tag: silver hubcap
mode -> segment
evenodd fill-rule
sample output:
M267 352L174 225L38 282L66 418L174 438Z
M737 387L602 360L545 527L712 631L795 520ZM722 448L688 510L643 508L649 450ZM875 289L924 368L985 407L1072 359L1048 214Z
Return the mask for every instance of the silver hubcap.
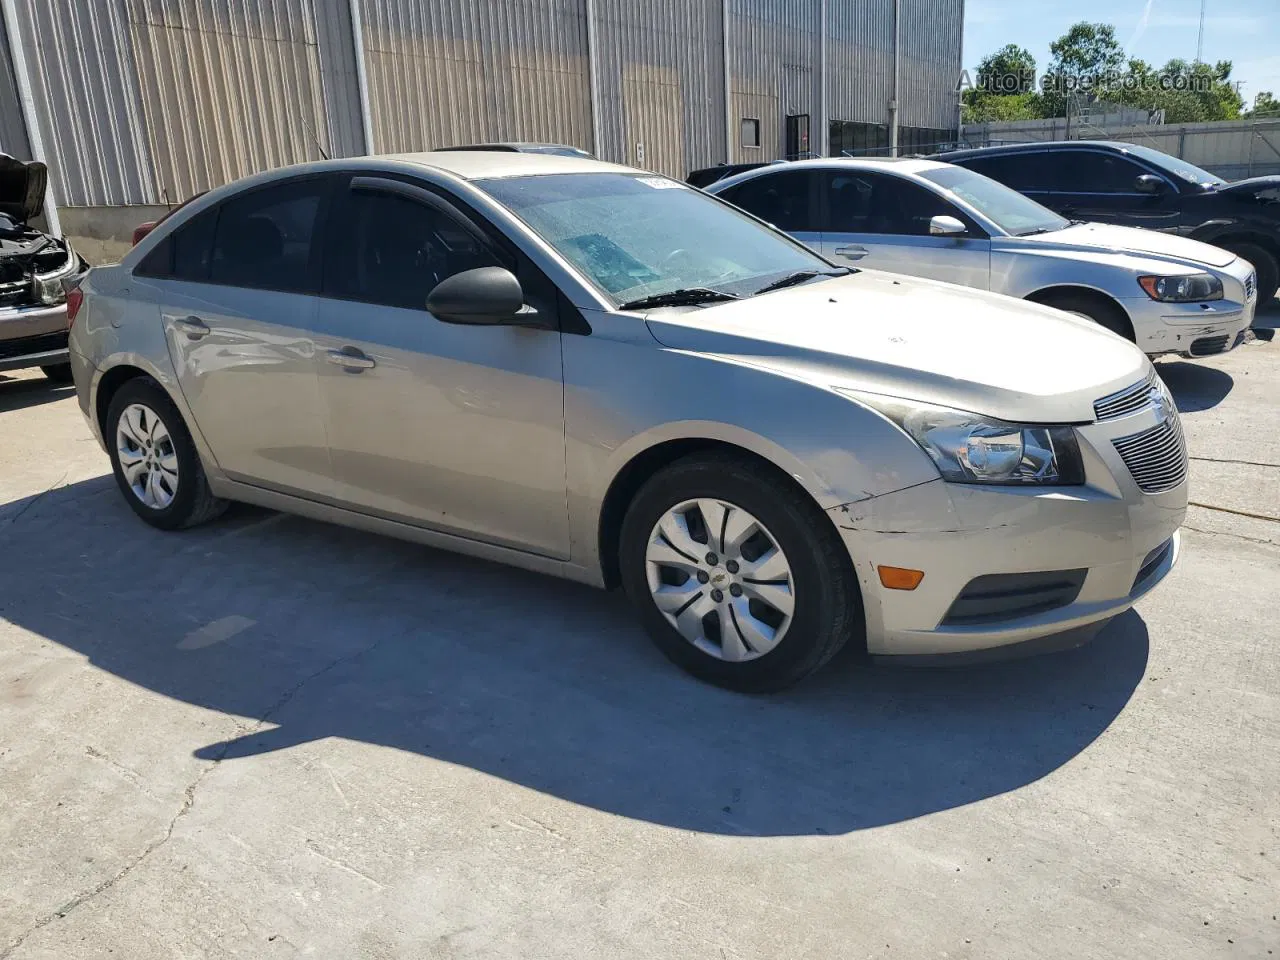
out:
M128 406L123 412L117 424L116 446L118 457L125 479L135 496L146 506L157 510L166 508L171 504L178 489L179 475L178 458L170 435L164 423L155 412L144 404L135 403Z
M724 661L747 662L769 653L782 641L794 615L794 588L791 567L776 540L763 524L742 508L718 499L701 499L682 502L662 516L651 532L646 553L646 574L655 605L686 640L704 652Z

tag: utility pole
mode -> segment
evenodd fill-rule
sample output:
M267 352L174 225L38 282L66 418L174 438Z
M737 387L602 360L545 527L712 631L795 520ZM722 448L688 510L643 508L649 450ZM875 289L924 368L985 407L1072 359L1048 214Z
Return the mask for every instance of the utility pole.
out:
M900 0L894 0L893 7L893 70L891 99L889 104L890 134L890 156L897 157L899 152L899 105L901 44L900 21L901 15Z
M1196 60L1197 64L1203 62L1203 43L1207 0L1201 0L1201 7L1199 25Z

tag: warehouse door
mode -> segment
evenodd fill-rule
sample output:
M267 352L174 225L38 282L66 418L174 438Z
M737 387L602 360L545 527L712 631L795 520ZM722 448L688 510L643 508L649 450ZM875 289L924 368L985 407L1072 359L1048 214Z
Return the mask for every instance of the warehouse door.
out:
M681 179L687 175L683 142L683 105L679 77L675 71L648 65L630 67L624 79L623 89L627 155L623 162Z
M810 118L808 114L786 116L785 145L785 157L789 160L805 159L810 156Z

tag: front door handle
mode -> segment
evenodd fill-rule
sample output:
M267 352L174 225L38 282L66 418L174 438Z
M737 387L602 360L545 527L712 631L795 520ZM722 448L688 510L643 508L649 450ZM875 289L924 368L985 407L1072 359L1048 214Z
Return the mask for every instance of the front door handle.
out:
M351 372L358 372L366 369L370 369L376 366L375 360L354 347L345 347L340 350L328 350L327 357L329 362L342 367Z
M189 316L185 318L177 319L173 322L174 328L185 335L190 340L201 340L211 332L207 324L195 316Z
M867 256L869 252L866 248L854 245L837 247L834 254L850 261L857 261Z

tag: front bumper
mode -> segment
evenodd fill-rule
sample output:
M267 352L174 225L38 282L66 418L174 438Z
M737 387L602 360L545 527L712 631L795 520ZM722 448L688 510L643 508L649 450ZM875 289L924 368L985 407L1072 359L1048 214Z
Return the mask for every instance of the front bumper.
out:
M18 369L67 363L67 317L65 304L51 305L9 307L0 309L0 372Z
M1224 300L1201 303L1179 304L1163 303L1144 298L1121 301L1133 325L1137 346L1150 356L1173 354L1194 358L1228 352L1243 342L1245 333L1252 324L1256 307L1256 299L1248 302Z
M1075 642L1133 605L1169 573L1177 561L1180 547L1178 531L1186 512L1187 482L1158 494L1146 494L1137 487L1111 441L1148 426L1146 413L1077 428L1088 480L1084 486L1050 488L986 487L934 481L830 510L858 572L864 603L869 654L885 656L939 656L1002 648L1066 634ZM1020 615L956 617L957 602L978 577L1065 572L1082 579L1077 592L1064 603ZM887 589L880 583L877 568L884 565L925 571L920 585L912 591Z

